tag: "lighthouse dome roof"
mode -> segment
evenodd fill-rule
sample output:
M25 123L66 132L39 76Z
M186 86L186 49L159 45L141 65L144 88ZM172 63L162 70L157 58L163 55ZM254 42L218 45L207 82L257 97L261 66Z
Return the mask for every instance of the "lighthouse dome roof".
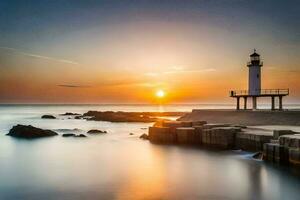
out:
M260 56L257 52L256 54L256 49L254 49L254 53L251 54L250 57L255 57Z
M252 57L261 56L255 52L249 56Z

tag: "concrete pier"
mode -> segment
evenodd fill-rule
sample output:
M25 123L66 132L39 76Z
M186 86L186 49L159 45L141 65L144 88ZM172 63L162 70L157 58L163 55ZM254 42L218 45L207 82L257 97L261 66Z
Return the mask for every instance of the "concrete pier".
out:
M289 130L276 130L274 131L256 128L248 128L240 125L224 124L206 124L206 121L168 121L160 123L160 126L154 126L149 128L149 139L151 143L169 144L192 145L202 146L219 149L240 149L246 151L259 152L263 152L263 159L270 162L287 164L300 165L300 133Z

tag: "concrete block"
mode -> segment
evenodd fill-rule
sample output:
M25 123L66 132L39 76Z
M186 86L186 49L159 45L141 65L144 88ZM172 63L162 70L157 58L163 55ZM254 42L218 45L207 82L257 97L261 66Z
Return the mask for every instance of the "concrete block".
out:
M184 127L192 127L192 121L179 121L181 122L181 126Z
M265 143L269 143L273 137L274 136L268 135L264 135L254 134L242 132L241 133L237 133L236 138L236 144L237 148L247 151L262 151L263 149L263 144Z
M195 128L189 127L179 127L181 128L176 128L177 142L181 144L196 144L197 142L197 136L195 130Z
M277 163L288 163L289 161L289 148L282 146L278 144L275 144L274 155L274 161Z
M235 141L236 133L240 131L240 129L239 128L229 127L219 127L217 128L207 129L203 129L202 132L202 143L205 145L217 148L226 149L230 149L234 147L235 145Z
M220 127L228 127L232 125L230 124L205 124L202 126L206 129L208 129Z
M291 130L274 130L273 133L274 140L275 138L277 140L280 136L285 135L292 135L296 133L297 132L295 132Z
M166 127L149 127L149 140L154 143L176 143L177 140L176 135L177 134L172 133L170 128Z
M193 128L195 126L201 126L205 124L207 124L207 122L205 121L193 121L192 124Z
M263 146L263 156L264 160L265 160L277 163L288 163L289 159L289 148L283 146L278 144L270 143L265 143Z
M174 134L176 134L176 128L181 127L182 127L182 123L179 121L164 121L162 125L164 126L162 127L166 127L170 128L170 132Z
M300 149L298 148L290 148L289 151L289 162L294 165L300 166Z
M202 140L203 126L194 126L193 128L195 129L195 133L196 141L197 144L202 144Z
M211 129L203 129L202 136L202 144L204 145L208 145L212 142L209 141L211 141L210 137L211 133L210 135Z
M279 137L279 144L285 146L285 147L296 148L300 148L300 135L284 135Z

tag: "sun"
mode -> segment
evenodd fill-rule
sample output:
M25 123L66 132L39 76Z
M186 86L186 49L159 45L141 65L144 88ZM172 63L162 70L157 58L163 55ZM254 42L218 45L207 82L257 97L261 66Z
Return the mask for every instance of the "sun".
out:
M160 89L160 91L159 89L156 93L156 97L161 98L165 97L165 91L164 91Z

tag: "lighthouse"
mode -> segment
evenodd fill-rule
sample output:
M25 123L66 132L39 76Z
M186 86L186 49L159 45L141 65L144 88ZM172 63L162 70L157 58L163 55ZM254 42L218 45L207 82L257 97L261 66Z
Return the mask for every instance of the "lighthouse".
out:
M261 68L263 65L263 64L260 60L260 56L257 52L256 54L256 50L254 48L254 53L250 55L250 61L247 65L249 69L248 88L249 94L252 95L260 95L261 91Z
M275 99L276 98L278 98L279 103L278 110L283 110L283 106L282 101L283 97L289 95L289 89L262 89L261 86L261 79L262 81L261 72L261 68L263 65L262 61L261 63L260 55L256 52L255 48L254 51L250 56L250 60L247 64L248 70L248 90L231 90L230 93L230 97L236 98L236 109L240 111L240 99L244 99L244 110L247 110L247 100L248 98L252 99L252 110L256 110L257 108L257 98L262 97L270 97L271 99L271 110L276 110Z

